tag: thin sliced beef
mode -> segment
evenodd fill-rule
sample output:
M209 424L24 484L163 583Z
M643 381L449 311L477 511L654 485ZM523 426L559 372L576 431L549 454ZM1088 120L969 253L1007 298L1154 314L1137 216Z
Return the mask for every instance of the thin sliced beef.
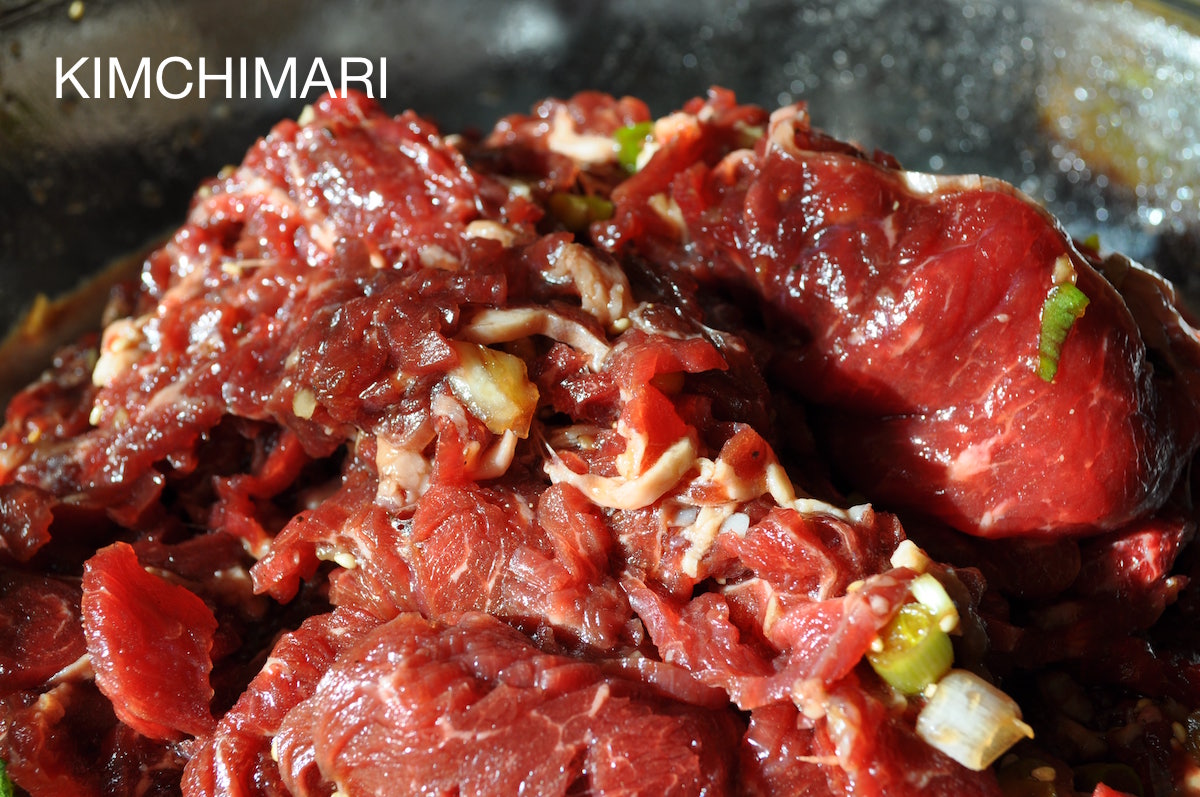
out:
M0 486L0 551L20 562L27 561L50 540L49 529L52 519L53 496L32 486L14 483Z
M758 296L768 328L792 341L781 341L774 368L784 384L824 410L816 427L827 432L827 450L847 478L870 496L891 506L938 517L963 531L981 535L1088 533L1116 528L1162 504L1199 439L1193 402L1157 380L1139 327L1119 294L1074 247L1049 215L1007 185L981 178L941 178L905 172L818 133L801 107L778 110L753 150L718 146L735 126L727 97L719 95L665 132L652 163L612 192L618 210L605 235L616 252L636 250L718 289ZM1092 301L1067 335L1054 381L1046 382L1037 373L1042 308L1056 279L1075 282ZM642 225L668 197L677 209L675 224L639 240ZM1196 347L1196 339L1178 335L1178 345Z
M217 624L211 609L194 593L144 569L129 544L116 543L99 551L88 563L83 574L82 614L87 649L99 688L112 702L119 718L140 733L154 739L176 739L185 734L196 735L211 731L215 723L209 705L213 693L209 682L212 643Z
M0 569L0 693L23 689L37 688L79 661L86 651L80 612L81 589L78 581Z
M102 775L98 768L99 750L80 741L108 730L114 722L111 706L96 690L93 684L68 681L44 691L11 691L0 698L0 756L6 763L8 776L31 794L53 797L97 797L104 793Z
M423 793L489 795L701 795L729 794L740 723L728 711L714 712L668 701L634 682L604 676L593 664L541 653L519 632L487 615L469 614L448 628L409 613L397 617L342 653L320 682L311 700L290 712L276 743L286 781L296 795L311 794L311 766L345 794Z
M0 638L0 751L19 785L40 794L145 794L181 787L186 795L516 794L995 795L994 773L967 771L919 738L915 721L928 697L894 692L865 660L903 607L941 583L938 622L953 625L955 666L1008 677L1006 683L1035 690L1050 667L1104 699L1084 735L1104 749L1066 754L1055 702L1034 741L1062 761L1136 757L1151 784L1169 783L1186 750L1149 750L1196 692L1195 643L1166 626L1196 616L1194 514L1180 469L1195 445L1196 336L1166 287L1130 265L1081 253L1027 200L991 181L917 176L812 129L798 106L769 115L720 91L653 122L636 169L620 162L615 134L651 119L645 104L588 93L503 120L489 136L447 136L410 112L393 118L361 96L322 99L298 121L284 121L198 194L186 222L118 299L100 341L65 351L45 377L12 400L0 438ZM1041 307L1053 281L1076 282L1092 301L1068 333L1053 382L1035 374ZM941 564L907 538L897 516L838 494L855 484L900 510ZM1101 650L1109 627L1127 635ZM1153 729L1144 740L1116 724Z
M379 622L367 613L336 609L333 613L311 616L297 629L281 636L260 670L231 709L221 718L212 734L203 739L188 762L182 782L183 793L189 797L215 796L240 797L277 797L290 794L281 776L272 742L288 713L310 696L322 676L340 652L359 640Z
M506 620L551 643L555 640L566 648L589 648L596 651L617 651L628 643L626 629L633 615L615 580L607 573L608 553L613 544L608 530L592 507L574 488L556 484L542 493L435 487L424 495L413 518L411 562L424 616L450 624L468 612L483 611Z

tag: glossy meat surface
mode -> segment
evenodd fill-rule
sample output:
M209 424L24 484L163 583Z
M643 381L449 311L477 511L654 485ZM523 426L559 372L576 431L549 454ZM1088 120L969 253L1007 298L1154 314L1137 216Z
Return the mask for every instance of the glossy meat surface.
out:
M1063 794L1072 793L1072 765L1107 757L1132 764L1152 794L1165 794L1194 766L1186 748L1157 745L1200 704L1194 640L1173 630L1200 611L1191 587L1193 519L1183 473L1197 443L1193 396L1200 350L1168 287L1152 276L1076 247L1038 207L990 180L927 178L819 134L799 106L768 114L717 90L656 121L640 101L587 93L502 120L483 137L447 136L411 112L391 118L362 97L324 98L298 121L282 121L234 167L199 190L185 225L145 262L139 282L115 292L104 332L63 351L44 377L12 400L0 434L0 752L14 781L34 794L349 795L394 793L620 795L998 795L1010 771L967 768L921 736L915 722L929 694L900 695L867 663L895 617L932 580L953 605L954 667L980 672L1018 696L1039 734L1016 755L1056 760ZM1054 279L1073 279L1092 301L1067 334L1053 383L1036 375L1040 312ZM624 131L645 124L636 163L622 155Z
M741 288L758 297L766 326L790 338L777 363L788 387L820 407L831 455L856 486L875 499L936 517L965 532L986 536L1089 533L1117 528L1162 504L1197 445L1194 394L1181 395L1173 375L1152 366L1143 335L1118 291L1100 275L1047 214L1008 185L979 177L944 177L906 172L815 132L803 108L776 111L754 151L717 149L734 108L688 125L664 146L663 169L646 168L616 190L617 211L609 233L614 249L638 248L657 261L724 289ZM1050 289L1064 270L1091 301L1064 341L1057 375L1048 383L1037 374L1041 318ZM668 195L679 208L677 242L640 243L638 225L653 197ZM672 149L688 151L672 163Z

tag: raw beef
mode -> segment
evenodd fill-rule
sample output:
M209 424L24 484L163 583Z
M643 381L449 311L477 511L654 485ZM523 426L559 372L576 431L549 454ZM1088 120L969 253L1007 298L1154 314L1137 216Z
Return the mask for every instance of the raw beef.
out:
M0 754L17 785L39 794L334 795L386 794L992 795L1048 760L1065 795L1077 763L1132 762L1149 794L1165 794L1195 766L1186 746L1164 741L1198 724L1197 640L1177 631L1200 617L1187 467L1196 446L1200 349L1168 286L1128 263L1077 248L1027 199L989 180L924 177L817 132L800 106L768 114L717 90L658 120L640 100L587 93L506 118L484 136L447 136L411 112L391 117L363 96L326 97L255 144L242 162L199 189L185 224L146 260L139 280L115 294L104 333L63 351L43 378L12 399L0 438ZM907 691L870 663L912 611L931 613L955 667L1015 693L1038 731L995 766L975 763L918 729L942 673ZM1076 283L1091 302L1067 330L1052 382L1038 375L1040 313L1054 281Z
M429 793L436 794L597 794L690 795L727 793L732 790L733 762L742 730L734 713L693 707L663 699L636 682L606 676L598 665L539 652L525 636L488 615L466 614L454 626L442 627L413 614L402 614L343 652L322 678L311 698L291 712L275 742L285 782L296 795L312 794L313 767L345 794Z
M1181 394L1175 374L1154 368L1141 332L1119 292L1100 275L1047 214L1010 186L985 178L936 176L906 172L813 130L803 106L775 112L753 150L723 146L744 112L720 96L693 117L674 122L652 164L614 190L615 216L604 233L613 251L636 251L706 282L758 296L767 327L790 337L776 365L788 387L819 406L831 456L859 489L892 506L936 516L963 531L986 536L1081 533L1115 529L1162 504L1198 443L1194 392ZM1091 300L1063 343L1058 374L1048 383L1037 374L1041 317L1050 289L1064 272ZM673 226L643 229L656 201L674 204ZM1148 325L1147 338L1180 326L1181 318L1165 316ZM1177 346L1195 351L1195 335L1182 334Z
M114 708L121 721L147 737L159 739L202 735L212 730L214 724L209 705L212 695L209 679L213 636L218 626L210 608L192 592L144 570L129 544L116 543L99 551L87 564L83 573L82 618L89 656L100 691L114 701Z

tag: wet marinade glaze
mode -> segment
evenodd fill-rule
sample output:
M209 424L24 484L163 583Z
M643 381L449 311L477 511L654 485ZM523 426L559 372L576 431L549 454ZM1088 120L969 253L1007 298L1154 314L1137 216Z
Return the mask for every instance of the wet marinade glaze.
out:
M297 122L285 121L197 194L186 223L112 299L104 333L61 352L45 376L11 400L0 435L0 753L14 782L33 794L941 794L1108 793L1136 778L1145 794L1168 794L1196 772L1200 698L1188 466L1197 448L1198 342L1169 285L1124 260L1074 246L1042 209L994 180L917 175L813 129L802 105L767 113L717 90L656 121L642 102L587 93L503 120L483 138L446 137L412 112L390 118L363 97L324 98ZM871 666L898 618L920 608L931 581L952 603L953 663L1017 695L1037 735L983 770L960 764L916 728L936 690L902 695ZM1088 307L1062 324L1052 381L1038 373L1048 295L1069 283L1085 294Z

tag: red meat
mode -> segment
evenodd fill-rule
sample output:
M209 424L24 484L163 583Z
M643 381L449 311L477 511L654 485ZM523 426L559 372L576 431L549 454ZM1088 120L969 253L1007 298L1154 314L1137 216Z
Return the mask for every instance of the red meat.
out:
M311 794L311 765L346 794L395 793L475 794L714 795L731 793L732 761L740 730L732 715L670 702L631 682L605 677L594 665L539 652L523 635L487 615L469 614L449 629L410 614L397 617L339 656L306 706L291 712L276 742L285 779L295 795Z
M272 749L272 740L290 711L312 694L318 682L340 651L355 643L378 623L366 613L340 610L330 614L313 616L294 631L283 635L270 651L271 655L236 703L220 720L213 734L205 739L188 762L183 779L183 793L189 797L213 796L248 797L287 795Z
M865 660L895 615L933 575L956 606L937 610L952 632L956 667L1008 674L1039 689L1047 666L1083 680L1120 722L1120 700L1151 696L1159 741L1199 692L1194 641L1172 629L1195 625L1193 517L1181 471L1197 443L1200 349L1169 288L1130 265L1080 254L1043 213L1010 189L985 180L925 178L814 131L799 107L768 115L719 91L655 122L636 171L618 161L617 131L651 119L643 103L588 94L503 120L489 137L446 137L410 112L392 119L363 97L324 98L301 120L283 122L198 195L186 223L120 298L97 349L67 349L46 376L13 399L0 435L0 751L18 784L37 793L134 794L176 787L195 797L431 792L455 794L996 794L994 774L968 771L922 740L914 722L927 697L894 693ZM1092 301L1070 330L1052 383L1035 374L1042 305L1053 281L1075 281ZM1139 741L1096 713L1088 738L1140 763L1160 794L1184 752ZM838 496L843 482L904 513L936 562L910 543L896 516Z
M211 731L215 723L208 704L213 695L208 676L212 666L210 652L217 623L210 608L193 593L143 569L131 547L119 542L98 552L84 567L82 609L87 648L100 690L112 701L119 719L150 738L169 739Z
M0 693L39 687L81 658L86 652L80 617L81 589L76 581L0 569Z
M905 172L812 130L803 109L779 110L753 152L717 146L729 138L729 98L717 94L689 123L682 123L648 167L613 191L618 211L606 234L617 251L635 248L670 268L684 269L701 281L754 292L760 299L769 327L792 338L776 355L783 382L806 399L828 409L817 428L827 430L829 454L858 488L889 506L938 517L961 530L980 535L1088 533L1116 528L1160 506L1198 443L1194 404L1151 366L1142 334L1121 296L1083 257L1046 213L1006 184L979 178L937 178ZM1037 373L1041 315L1057 266L1070 271L1091 303L1067 336L1056 377L1047 383ZM681 227L639 240L651 199L665 192L678 204ZM1195 338L1180 334L1175 344L1196 349Z

